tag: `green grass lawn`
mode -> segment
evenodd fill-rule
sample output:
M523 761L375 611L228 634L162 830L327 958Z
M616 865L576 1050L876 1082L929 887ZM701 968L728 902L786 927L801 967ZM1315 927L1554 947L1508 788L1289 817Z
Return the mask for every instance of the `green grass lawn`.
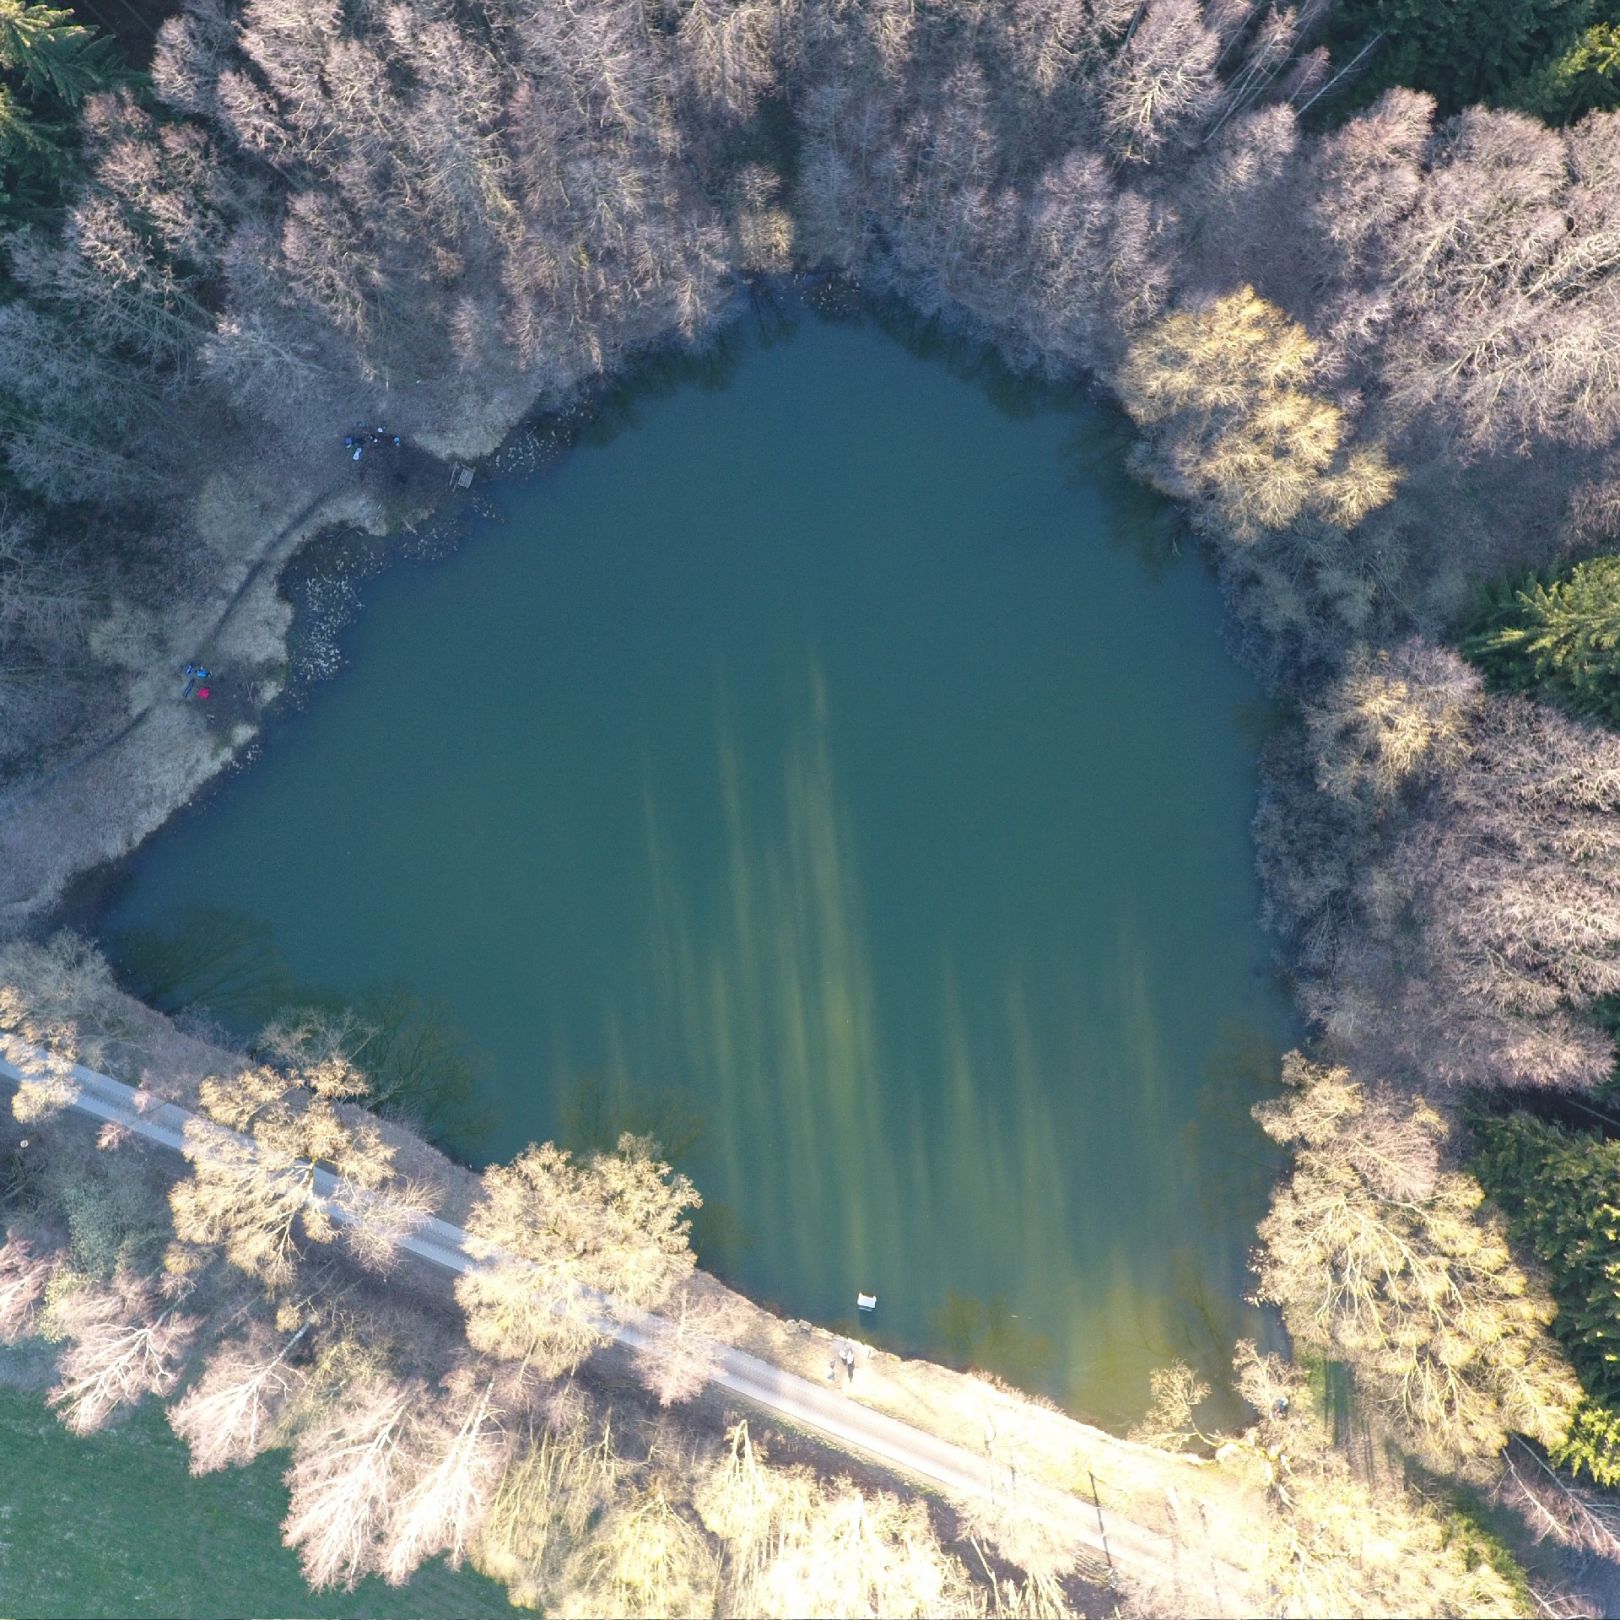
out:
M419 1617L424 1620L515 1614L500 1587L469 1570L453 1571L436 1559L403 1588L370 1578L352 1592L311 1593L300 1576L297 1559L280 1541L279 1525L287 1506L282 1453L200 1480L187 1473L187 1450L172 1434L158 1407L147 1405L122 1426L100 1436L80 1439L62 1428L38 1396L0 1388L0 1614L16 1617L205 1617L220 1616Z

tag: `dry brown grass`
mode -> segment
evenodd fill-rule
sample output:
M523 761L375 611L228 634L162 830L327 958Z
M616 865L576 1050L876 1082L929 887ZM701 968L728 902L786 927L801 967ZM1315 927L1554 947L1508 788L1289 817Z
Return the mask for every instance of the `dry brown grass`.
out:
M1043 1398L1027 1395L998 1380L876 1350L860 1360L849 1398L972 1451L1016 1467L1020 1479L1091 1500L1093 1479L1105 1519L1115 1516L1176 1540L1190 1570L1206 1566L1211 1558L1252 1571L1259 1567L1253 1527L1264 1508L1253 1480L1205 1459L1130 1441L1069 1417ZM691 1285L739 1300L738 1346L812 1380L824 1376L835 1334L776 1317L700 1272ZM1039 1563L1033 1548L1018 1548Z

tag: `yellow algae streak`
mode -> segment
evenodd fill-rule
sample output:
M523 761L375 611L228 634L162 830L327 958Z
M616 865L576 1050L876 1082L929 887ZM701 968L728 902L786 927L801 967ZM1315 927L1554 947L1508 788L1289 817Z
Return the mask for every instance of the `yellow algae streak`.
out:
M706 1143L730 1186L751 1185L758 1176L761 1127L776 1145L766 1202L805 1214L789 1231L797 1262L818 1265L829 1242L862 1254L874 1233L900 1220L908 1143L895 1141L884 1123L873 971L865 938L851 828L837 794L830 752L826 690L819 669L811 666L807 723L789 745L782 769L782 810L771 826L761 826L747 801L733 727L723 719L717 746L718 801L725 821L724 895L697 898L678 883L650 794L647 800L647 852L653 879L648 982L654 1001L645 1039L653 1062L701 1076L712 1109ZM828 1199L827 1187L850 1178L853 1168L863 1185L860 1198Z
M951 944L901 924L882 933L911 959L874 961L856 833L835 765L833 704L814 660L802 674L797 722L775 763L745 754L723 693L716 707L710 855L679 848L649 785L642 800L649 903L635 1005L608 1009L606 1046L618 1076L635 1075L646 1093L608 1075L592 1082L619 1089L609 1114L657 1116L656 1089L681 1080L703 1101L700 1165L714 1197L734 1200L777 1274L850 1316L857 1286L889 1293L882 1321L945 1352L990 1363L1070 1398L1134 1407L1150 1366L1181 1355L1202 1363L1221 1355L1219 1310L1199 1269L1199 1132L1230 1126L1216 1114L1195 1119L1168 1040L1162 992L1128 884L1093 921L1110 935L1088 969L1056 960L1018 961L1018 942L955 941L957 951L983 945L972 966L954 961ZM674 1131L697 1139L691 1115L666 1104ZM1037 1306L1039 1323L1022 1320L1007 1301ZM981 882L983 874L943 872L941 882ZM1216 1067L1245 1056L1240 1038ZM892 1002L879 987L909 986Z

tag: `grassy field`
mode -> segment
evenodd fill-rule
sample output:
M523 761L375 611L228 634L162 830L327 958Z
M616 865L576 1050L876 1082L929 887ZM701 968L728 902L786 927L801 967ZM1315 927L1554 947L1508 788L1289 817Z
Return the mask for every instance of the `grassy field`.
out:
M515 1615L500 1587L467 1569L452 1571L438 1560L424 1567L408 1585L394 1589L373 1578L351 1592L311 1593L301 1578L295 1555L280 1543L279 1527L288 1499L280 1478L286 1460L275 1453L252 1466L197 1480L187 1472L187 1454L156 1407L149 1406L110 1433L82 1440L64 1430L37 1395L0 1388L0 1615L35 1617L186 1617L256 1615L447 1620L456 1617Z

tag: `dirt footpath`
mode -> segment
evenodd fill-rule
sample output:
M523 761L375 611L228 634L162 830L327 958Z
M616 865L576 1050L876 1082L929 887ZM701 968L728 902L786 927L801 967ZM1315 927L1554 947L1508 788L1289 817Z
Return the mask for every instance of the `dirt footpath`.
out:
M369 526L377 521L377 504L364 486L343 479L312 496L306 489L268 500L220 474L205 483L193 507L195 542L207 550L214 587L205 599L140 627L138 665L130 669L123 712L102 739L0 797L0 937L19 932L56 902L69 880L82 871L129 853L240 753L257 733L257 716L280 689L292 611L276 590L282 568L299 548L323 528L342 523ZM210 704L186 697L185 667L198 658L208 665L227 703Z

